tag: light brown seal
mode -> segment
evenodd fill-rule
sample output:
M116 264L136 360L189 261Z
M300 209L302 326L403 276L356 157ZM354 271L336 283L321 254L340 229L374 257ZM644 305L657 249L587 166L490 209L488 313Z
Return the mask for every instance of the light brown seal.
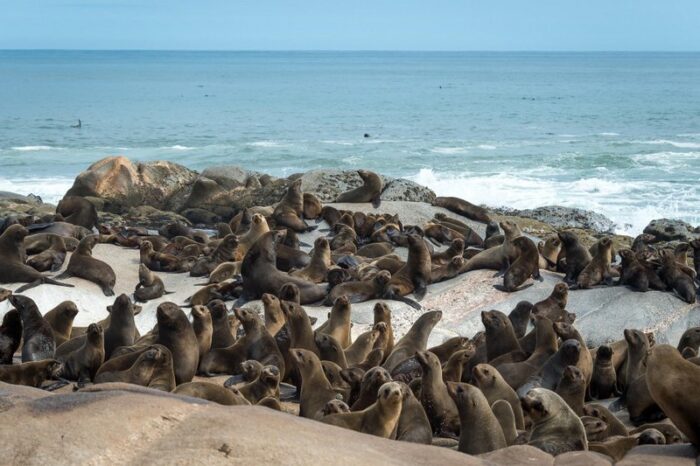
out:
M92 257L92 250L97 243L98 235L91 235L82 239L77 248L71 256L66 271L57 278L68 278L74 276L96 283L102 290L105 296L112 296L115 294L113 289L116 282L116 274L110 265L102 261Z

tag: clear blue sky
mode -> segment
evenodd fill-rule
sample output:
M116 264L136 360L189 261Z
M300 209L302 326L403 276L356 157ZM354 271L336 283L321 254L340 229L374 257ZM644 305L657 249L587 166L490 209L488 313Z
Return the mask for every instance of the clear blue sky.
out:
M86 0L64 1L38 0L0 0L0 48L135 49L278 50L643 50L700 51L700 0L315 0L121 0Z

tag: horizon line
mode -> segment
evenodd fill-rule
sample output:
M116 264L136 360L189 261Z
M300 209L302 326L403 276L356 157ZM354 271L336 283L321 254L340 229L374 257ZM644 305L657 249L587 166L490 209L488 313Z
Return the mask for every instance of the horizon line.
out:
M370 52L377 53L700 53L700 50L616 50L606 49L572 50L516 49L509 50L501 49L383 49L202 49L134 48L4 48L0 48L0 52L39 52L44 51L67 52L204 52L211 53L222 52L245 53L366 53Z

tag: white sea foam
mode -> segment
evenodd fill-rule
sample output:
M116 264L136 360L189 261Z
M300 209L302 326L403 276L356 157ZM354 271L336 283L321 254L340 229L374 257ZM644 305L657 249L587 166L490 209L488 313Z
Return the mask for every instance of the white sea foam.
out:
M61 148L44 145L30 145L28 146L19 146L11 147L12 150L20 152L27 152L42 151L57 150Z
M165 147L162 149L181 151L187 151L195 149L196 148L180 145L175 145L171 146Z
M468 149L465 147L437 147L430 150L430 152L434 153L447 155L456 154L464 154L468 153Z
M36 178L13 178L15 179L0 178L0 191L6 191L25 195L34 194L40 196L44 202L55 204L59 201L73 184L73 178L59 177L38 177Z
M700 192L691 187L678 185L670 182L630 181L592 177L566 181L559 181L521 174L499 173L487 175L459 175L436 173L429 169L422 169L408 179L429 187L439 195L460 197L476 204L523 209L552 205L580 208L601 213L615 222L618 234L638 235L652 219L664 217L680 218L695 224L700 222L700 215L691 207L700 202Z
M290 145L274 141L268 140L265 140L261 141L257 141L249 143L247 143L247 145L252 147L269 148L276 148L287 147Z
M495 145L485 144L481 144L477 146L478 149L487 150L495 150L497 147Z
M334 145L351 146L355 145L355 142L347 140L323 140L322 143L327 144Z
M602 132L597 134L601 135L599 136L613 137L620 136L620 134L615 132Z
M679 148L688 148L693 149L700 148L700 143L696 142L678 141L669 140L663 139L656 139L658 140L642 141L633 141L633 142L642 144L659 145L670 145Z

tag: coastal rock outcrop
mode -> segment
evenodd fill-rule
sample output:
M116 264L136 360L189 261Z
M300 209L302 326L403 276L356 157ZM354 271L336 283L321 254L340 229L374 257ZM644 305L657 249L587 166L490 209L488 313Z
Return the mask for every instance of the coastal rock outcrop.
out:
M671 219L662 218L653 220L644 228L644 233L652 235L656 238L657 241L673 241L677 240L684 241L689 241L694 239L700 237L700 229L696 228L684 221Z
M519 210L513 209L495 209L507 215L534 219L547 224L557 229L566 228L576 228L590 230L599 233L613 233L616 225L613 221L601 214L595 212L582 209L558 206L545 206L532 209Z
M181 205L197 175L195 172L183 166L167 161L157 161L145 163L133 162L124 156L116 156L106 158L94 163L85 171L78 175L66 195L100 198L104 200L103 209L114 212L122 212L129 208L145 204L160 210L177 210L173 207Z

